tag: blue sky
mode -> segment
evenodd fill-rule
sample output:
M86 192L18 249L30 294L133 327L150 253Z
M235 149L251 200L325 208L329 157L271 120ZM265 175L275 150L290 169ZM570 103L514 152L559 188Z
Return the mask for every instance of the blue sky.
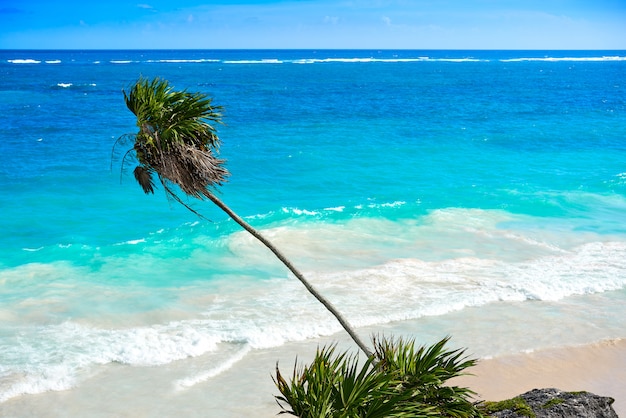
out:
M87 0L0 0L0 49L127 49L196 48L206 49L227 48L316 48L411 49L626 49L626 0L342 0L338 1L318 0L289 1L271 0L198 1L188 0L110 0L94 2Z

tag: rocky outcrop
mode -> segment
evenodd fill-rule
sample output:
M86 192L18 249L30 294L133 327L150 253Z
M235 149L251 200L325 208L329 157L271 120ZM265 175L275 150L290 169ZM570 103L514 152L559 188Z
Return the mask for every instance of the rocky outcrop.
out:
M486 402L484 405L490 417L506 418L619 418L612 406L614 398L600 396L587 392L566 392L553 388L549 389L535 389L509 400L498 402Z

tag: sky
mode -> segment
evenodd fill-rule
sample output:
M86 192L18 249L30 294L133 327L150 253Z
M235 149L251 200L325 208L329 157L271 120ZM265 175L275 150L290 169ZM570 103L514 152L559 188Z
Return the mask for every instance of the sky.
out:
M263 0L204 1L200 0L104 0L0 0L0 49L294 49L573 49L626 50L626 0L305 0L297 1Z

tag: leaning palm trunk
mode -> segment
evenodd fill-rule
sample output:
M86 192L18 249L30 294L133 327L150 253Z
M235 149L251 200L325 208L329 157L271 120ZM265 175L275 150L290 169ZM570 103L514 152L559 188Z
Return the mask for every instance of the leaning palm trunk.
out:
M309 281L304 276L286 257L282 252L278 249L258 231L251 226L235 213L219 199L209 191L205 196L232 218L238 224L268 248L296 277L317 300L329 311L334 315L344 329L363 352L370 358L373 353L363 342L346 319L340 313L331 302L321 295Z
M333 305L316 290L303 275L272 243L235 213L211 192L211 189L224 183L229 173L224 166L225 161L216 157L212 151L216 151L219 141L214 128L208 121L217 122L221 120L220 108L211 105L211 100L204 94L173 91L167 82L158 78L151 81L141 78L132 87L129 94L123 93L127 107L136 115L139 132L134 135L125 135L119 138L115 145L131 142L133 147L124 155L123 163L129 155L135 156L138 164L134 170L134 176L146 194L154 193L154 175L165 188L166 195L172 198L197 215L202 216L182 200L171 186L176 186L187 195L201 200L208 199L214 203L243 228L262 243L287 267L315 298L331 312L354 341L367 356L371 357L373 353L362 341L348 322Z

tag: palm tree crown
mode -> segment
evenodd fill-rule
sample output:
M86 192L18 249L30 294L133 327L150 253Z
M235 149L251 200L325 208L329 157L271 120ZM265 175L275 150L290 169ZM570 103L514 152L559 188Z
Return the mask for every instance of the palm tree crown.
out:
M221 123L221 107L212 105L212 100L202 93L192 93L185 91L174 91L167 81L156 78L152 80L141 78L131 88L129 92L123 92L127 107L137 118L138 133L133 136L134 142L133 149L137 158L138 164L134 171L135 178L146 193L154 193L154 176L156 175L169 195L176 197L170 185L175 183L185 194L201 199L206 197L210 188L224 183L229 173L224 166L224 160L217 158L215 154L219 145L219 139L211 122Z

